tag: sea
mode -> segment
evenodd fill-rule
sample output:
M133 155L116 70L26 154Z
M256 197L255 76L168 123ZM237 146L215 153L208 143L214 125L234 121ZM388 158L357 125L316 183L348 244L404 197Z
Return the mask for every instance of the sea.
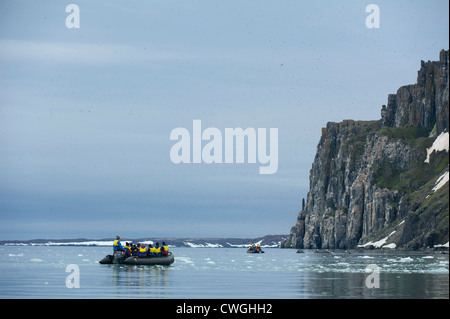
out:
M265 254L248 254L245 248L206 248L170 247L176 259L171 266L149 266L105 265L99 264L99 260L112 252L111 247L91 246L0 245L0 299L33 299L142 299L309 299L384 299L449 298L449 255L437 252L429 252L386 250L325 251L305 250L302 254L293 249L264 248Z

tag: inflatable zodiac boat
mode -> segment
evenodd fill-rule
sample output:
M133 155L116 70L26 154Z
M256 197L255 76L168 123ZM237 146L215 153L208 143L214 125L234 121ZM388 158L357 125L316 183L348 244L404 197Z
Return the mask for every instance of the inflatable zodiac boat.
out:
M171 265L174 261L174 255L170 251L167 256L158 256L136 257L134 256L125 258L120 251L116 251L113 255L108 255L99 261L100 264L117 264L140 265Z
M264 251L260 250L255 250L247 249L247 253L264 253Z

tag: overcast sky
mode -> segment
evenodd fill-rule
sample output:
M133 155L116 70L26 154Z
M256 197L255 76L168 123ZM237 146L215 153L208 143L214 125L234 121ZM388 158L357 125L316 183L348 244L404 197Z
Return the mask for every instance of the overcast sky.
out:
M144 237L162 236L173 237L254 237L269 234L288 234L309 188L309 174L322 128L330 121L379 119L381 106L400 86L415 83L421 60L438 60L440 50L449 48L448 0L418 1L296 1L255 0L199 1L34 1L2 0L0 4L0 239L64 238ZM171 130L181 126L192 132L193 120L201 120L202 128L215 127L223 133L225 128L278 128L278 170L274 175L259 175L259 164L173 164L170 158ZM380 28L366 28L366 5L376 3L380 9ZM80 10L80 28L66 28L66 5L76 3Z

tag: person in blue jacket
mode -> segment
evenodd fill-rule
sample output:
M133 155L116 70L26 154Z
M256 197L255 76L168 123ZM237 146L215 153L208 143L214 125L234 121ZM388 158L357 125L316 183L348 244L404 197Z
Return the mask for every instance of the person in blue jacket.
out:
M125 250L120 241L120 236L116 236L116 240L114 240L113 245L113 251L125 251Z

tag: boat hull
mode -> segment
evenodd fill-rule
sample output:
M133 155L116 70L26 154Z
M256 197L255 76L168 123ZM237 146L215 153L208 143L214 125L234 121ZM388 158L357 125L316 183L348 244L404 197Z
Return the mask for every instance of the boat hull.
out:
M112 255L108 255L98 262L101 264L115 264L138 265L171 265L174 261L174 256L170 251L168 256L158 256L138 257L134 256L124 259L120 260L116 258Z
M138 257L129 257L123 261L124 264L135 265L169 265L173 263L174 261L174 257L172 253L168 253L170 254L167 256L160 256Z

